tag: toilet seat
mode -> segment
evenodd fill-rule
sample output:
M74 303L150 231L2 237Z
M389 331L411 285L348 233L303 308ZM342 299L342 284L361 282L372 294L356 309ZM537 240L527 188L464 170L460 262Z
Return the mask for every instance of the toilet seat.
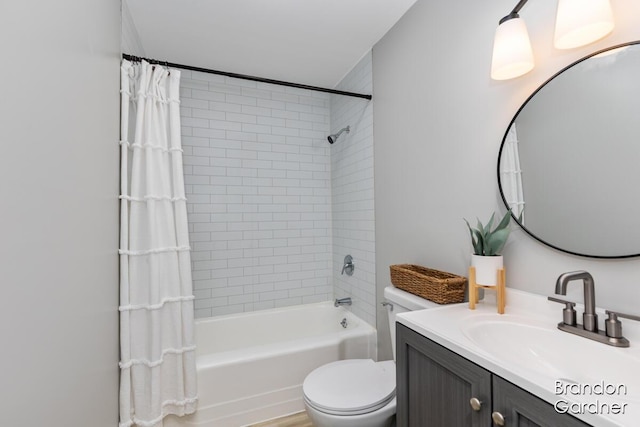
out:
M304 401L310 406L321 412L334 415L359 415L373 412L387 405L395 396L396 387L395 374L395 365L394 361L375 362L370 359L350 359L330 363L316 369L308 375L303 384Z

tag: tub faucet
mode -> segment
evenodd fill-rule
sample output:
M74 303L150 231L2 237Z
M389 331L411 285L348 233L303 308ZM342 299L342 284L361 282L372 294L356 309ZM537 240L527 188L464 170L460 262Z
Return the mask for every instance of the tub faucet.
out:
M583 314L583 326L584 330L592 332L598 332L598 325L597 316L595 310L595 290L593 277L586 271L581 270L579 271L567 272L560 275L557 280L555 289L555 293L561 295L566 295L567 286L570 281L577 280L583 280L584 296L584 302L585 310Z
M350 306L352 305L352 301L350 297L345 297L347 298L335 299L334 304L335 307L343 306L345 305Z

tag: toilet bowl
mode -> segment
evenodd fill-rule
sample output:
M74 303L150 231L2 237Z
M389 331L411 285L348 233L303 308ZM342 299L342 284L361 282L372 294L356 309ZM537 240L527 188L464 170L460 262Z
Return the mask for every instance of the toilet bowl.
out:
M376 362L370 359L350 359L333 362L317 368L308 375L303 383L304 403L307 412L315 427L388 427L392 425L396 411L395 344L395 318L397 313L437 307L437 304L393 287L387 287L384 291L385 298L390 304L388 310L394 360Z
M386 361L377 363L370 359L349 359L330 363L320 367L307 376L303 384L305 406L310 417L315 426L322 427L326 426L339 427L345 426L354 427L388 427L395 410L395 365L393 361Z

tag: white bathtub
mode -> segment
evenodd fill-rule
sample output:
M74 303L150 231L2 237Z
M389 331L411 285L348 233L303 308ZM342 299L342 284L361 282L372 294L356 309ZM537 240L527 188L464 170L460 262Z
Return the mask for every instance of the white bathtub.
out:
M196 320L197 367L199 404L196 414L181 418L168 417L165 427L239 427L286 415L304 410L302 391L302 383L307 374L316 368L331 361L353 358L376 358L376 330L343 308L335 308L332 301L312 304ZM347 328L340 324L343 318L347 318Z

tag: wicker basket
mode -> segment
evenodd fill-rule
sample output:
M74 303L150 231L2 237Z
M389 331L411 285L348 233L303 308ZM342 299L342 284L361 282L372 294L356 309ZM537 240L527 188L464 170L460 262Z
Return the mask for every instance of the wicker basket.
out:
M416 265L404 264L390 266L391 281L394 286L400 289L440 304L460 303L464 301L465 290L467 279L464 277Z

